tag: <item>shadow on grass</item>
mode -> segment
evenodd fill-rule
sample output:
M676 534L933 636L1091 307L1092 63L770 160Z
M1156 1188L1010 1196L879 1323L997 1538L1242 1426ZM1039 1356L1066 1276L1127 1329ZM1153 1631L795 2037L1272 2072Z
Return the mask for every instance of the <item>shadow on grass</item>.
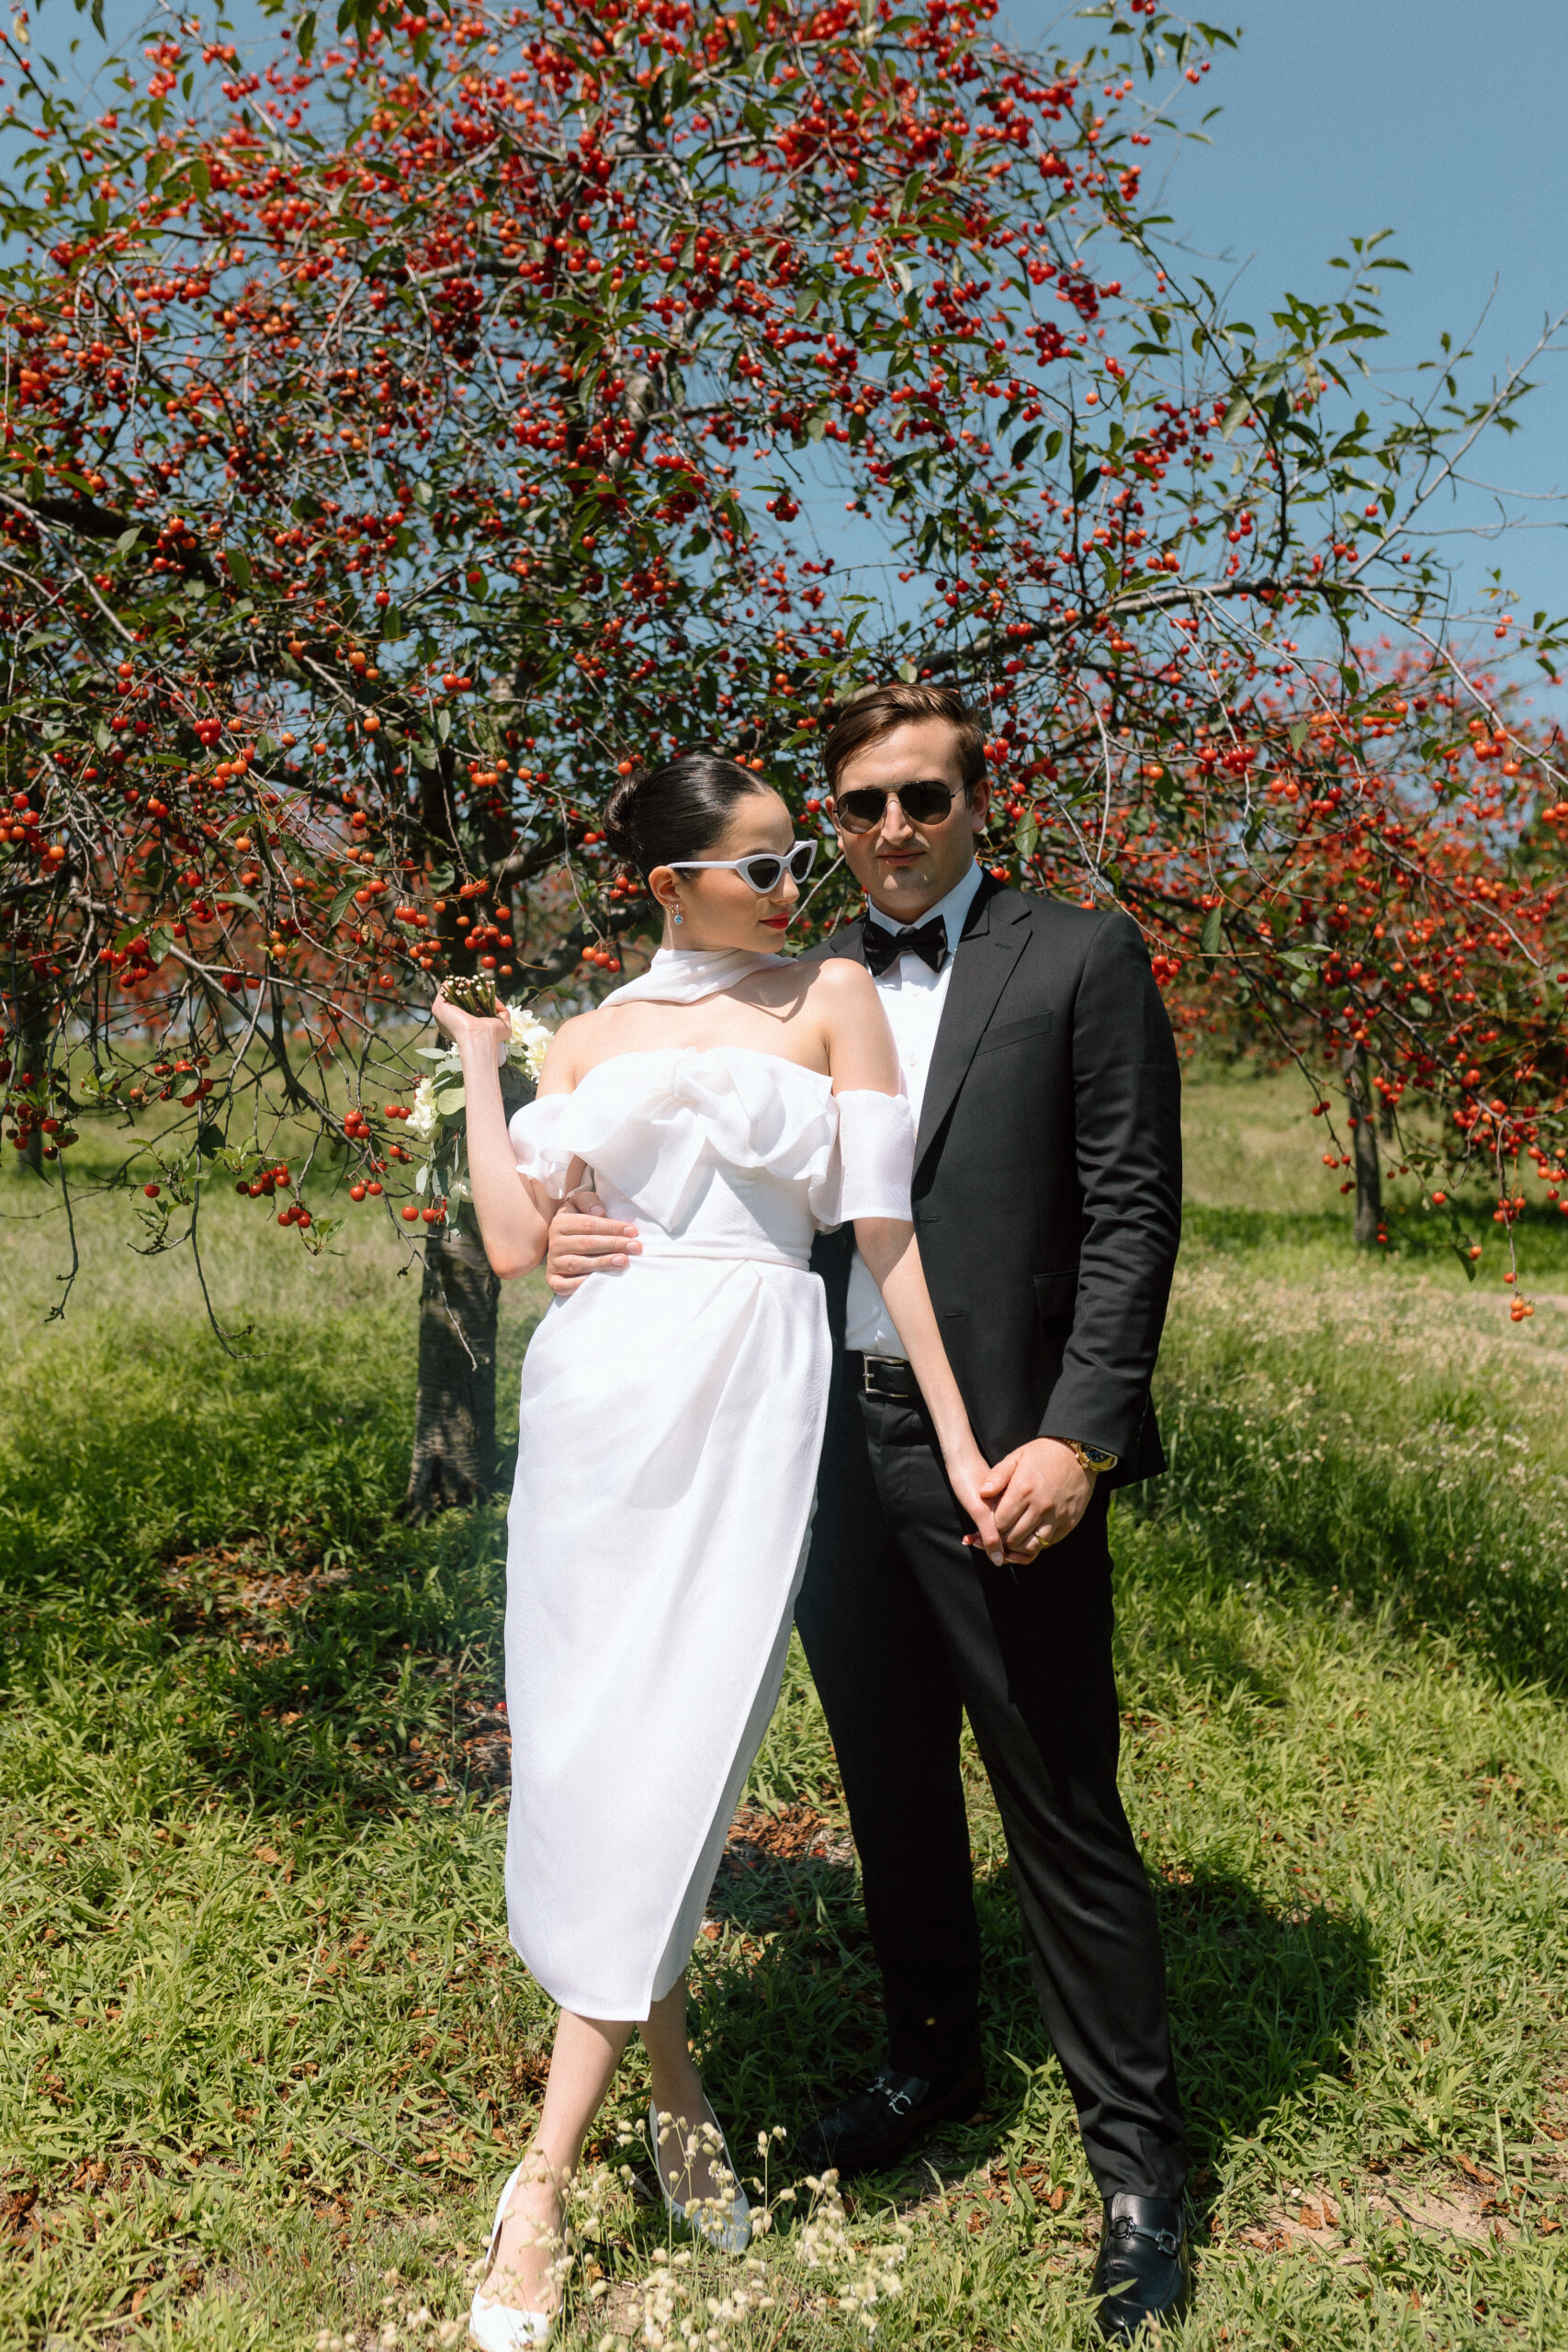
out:
M486 1797L505 1782L509 1753L499 1655L503 1591L503 1521L496 1510L450 1514L418 1531L391 1522L354 1546L312 1529L204 1548L161 1564L130 1566L114 1607L78 1612L74 1629L47 1587L6 1577L11 1627L6 1680L17 1703L44 1702L61 1737L88 1752L134 1748L148 1771L152 1809L182 1811L197 1791L234 1801L247 1813L375 1814L469 1793Z
M1172 1615L1180 1618L1183 1598L1202 1583L1288 1593L1293 1584L1318 1607L1327 1596L1377 1623L1387 1637L1418 1646L1433 1633L1447 1638L1482 1675L1504 1683L1568 1690L1568 1611L1564 1611L1561 1505L1552 1494L1522 1496L1497 1466L1498 1445L1482 1399L1461 1393L1450 1399L1444 1432L1448 1461L1418 1453L1394 1460L1346 1414L1318 1421L1311 1453L1283 1420L1274 1424L1222 1395L1193 1390L1160 1408L1171 1468L1166 1476L1117 1498L1131 1522L1157 1535L1173 1584ZM1238 1654L1224 1666L1267 1696L1257 1669Z
M0 1441L0 1572L8 1622L3 1679L18 1701L47 1689L85 1748L118 1743L126 1692L165 1720L168 1786L197 1782L262 1810L365 1809L493 1780L504 1526L499 1508L450 1513L422 1528L400 1520L412 1400L405 1329L395 1315L365 1313L346 1348L341 1328L310 1321L262 1329L234 1360L187 1320L131 1319L76 1334L49 1363L48 1410Z
M1475 1239L1496 1242L1494 1195L1476 1193L1450 1198L1447 1216L1438 1216L1415 1204L1390 1203L1386 1228L1391 1238L1387 1247L1363 1251L1354 1242L1349 1207L1292 1211L1184 1203L1181 1238L1187 1250L1226 1256L1259 1255L1274 1249L1312 1250L1350 1267L1395 1260L1415 1261L1475 1274L1464 1258L1464 1245ZM1554 1204L1533 1200L1518 1216L1513 1228L1526 1283L1562 1276L1568 1269L1568 1225Z
M451 1514L418 1532L391 1528L367 1556L299 1572L260 1573L229 1586L203 1636L186 1619L179 1664L203 1684L205 1736L197 1750L216 1787L231 1786L261 1809L366 1809L491 1792L505 1781L508 1753L499 1649L504 1578L502 1519L489 1510Z
M1372 1940L1361 1923L1317 1903L1281 1910L1232 1872L1175 1871L1153 1880L1169 1985L1175 2046L1195 2173L1215 2163L1226 2144L1258 2136L1284 2106L1310 2103L1320 2086L1345 2079L1357 2027L1378 1985ZM697 1972L705 2066L730 2114L801 2128L823 2105L858 2086L884 2055L879 1984L852 1871L847 1860L757 1874L746 1890L745 1909L762 1939L747 1960ZM1016 2130L1038 2071L1053 2059L1032 1983L1017 1904L1003 1866L976 1887L984 1956L982 2003L989 2098L979 2117L942 2127L939 2169L967 2170L986 2161ZM931 2147L911 2152L889 2177L930 2163ZM1052 2064L1053 2098L1065 2106L1068 2094Z
M882 2035L880 1979L866 1930L852 1853L840 1832L828 1853L790 1861L750 1853L744 1838L731 1842L716 1884L709 1915L739 1934L708 1955L700 1944L690 1979L706 2067L726 2111L750 2125L784 2124L792 2135L812 2119L829 2097L864 2076L877 2062Z
M1356 2029L1377 1988L1379 1972L1371 1939L1363 1922L1317 1903L1285 1911L1265 1903L1254 1889L1230 1872L1178 1872L1154 1881L1167 1962L1177 2062L1194 2163L1212 2163L1226 2143L1252 2138L1287 2104L1309 2102L1319 2086L1348 2079Z
M1182 1210L1182 1244L1218 1253L1252 1253L1272 1247L1320 1244L1342 1251L1349 1263L1353 1258L1350 1219L1338 1211L1287 1212L1201 1205L1187 1202Z
M1196 1283L1174 1317L1154 1387L1168 1470L1116 1497L1122 1528L1156 1538L1136 1547L1142 1567L1165 1594L1160 1613L1179 1623L1201 1585L1298 1591L1316 1606L1325 1594L1377 1623L1389 1638L1418 1645L1431 1633L1446 1637L1485 1678L1568 1690L1567 1479L1528 1352L1509 1359L1506 1321L1459 1317L1424 1287L1332 1285L1317 1298L1307 1286L1228 1279ZM1243 1238L1243 1219L1227 1211L1221 1222Z
M1282 1911L1233 1872L1177 1871L1153 1879L1166 1962L1175 2052L1194 2169L1213 2163L1225 2143L1256 2136L1283 2104L1310 2098L1316 2084L1344 2077L1357 2025L1375 1990L1378 1973L1371 1938L1360 1923L1319 1905ZM1038 2069L1052 2054L1032 1989L1017 1908L1003 1871L976 1889L986 1961L986 2039L994 2119L967 2147L960 2135L949 2134L973 2162L1012 2130L1024 2101L1025 2070Z
M43 1411L0 1453L0 1519L6 1527L6 1588L33 1611L155 1610L166 1598L167 1565L215 1547L295 1563L306 1548L344 1558L384 1543L406 1476L409 1410L392 1385L392 1330L346 1358L339 1343L313 1329L259 1335L244 1360L224 1359L208 1334L134 1321L113 1335L96 1330L54 1369Z

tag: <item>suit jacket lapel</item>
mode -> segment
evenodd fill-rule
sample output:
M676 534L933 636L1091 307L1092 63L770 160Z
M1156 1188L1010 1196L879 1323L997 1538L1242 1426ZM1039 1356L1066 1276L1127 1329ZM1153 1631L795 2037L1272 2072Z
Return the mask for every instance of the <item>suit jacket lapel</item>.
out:
M1001 992L1015 967L1030 933L1021 923L1025 910L1008 904L1005 894L995 886L978 892L956 951L926 1083L916 1148L916 1165L919 1164L950 1111Z
M864 918L852 921L833 933L816 949L807 952L813 957L845 956L864 964L863 936Z

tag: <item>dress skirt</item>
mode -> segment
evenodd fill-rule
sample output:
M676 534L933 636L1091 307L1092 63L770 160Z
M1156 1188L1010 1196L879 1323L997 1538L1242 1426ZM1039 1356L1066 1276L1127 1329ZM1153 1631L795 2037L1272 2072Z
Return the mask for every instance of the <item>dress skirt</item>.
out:
M550 1307L531 1342L523 1374L519 1464L511 1511L505 1645L513 1774L506 1862L508 1930L515 1949L558 2004L591 2018L640 2020L678 1979L692 1951L732 1815L778 1695L807 1534L828 1395L830 1352L822 1283L795 1261L690 1253L653 1244L623 1272L596 1275Z

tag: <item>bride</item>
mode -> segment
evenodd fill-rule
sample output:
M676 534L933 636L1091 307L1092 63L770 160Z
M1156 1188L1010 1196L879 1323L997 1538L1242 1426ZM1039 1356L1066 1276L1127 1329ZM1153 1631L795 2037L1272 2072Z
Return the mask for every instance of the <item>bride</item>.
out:
M623 782L610 802L606 838L665 910L664 943L648 972L556 1033L533 1102L506 1125L498 1077L506 1029L437 998L434 1014L462 1053L473 1201L490 1264L504 1279L538 1266L560 1200L585 1182L639 1235L615 1272L550 1306L523 1369L518 1466L510 1518L505 1651L513 1758L505 1885L511 1940L561 2010L536 2139L502 2192L469 2331L485 2352L546 2343L553 2329L563 2192L635 2025L651 2066L650 2138L671 2209L730 2252L748 2243L748 2219L686 2041L685 1970L732 1815L777 1697L811 1512L831 1358L822 1288L807 1265L815 1231L851 1221L916 1372L956 1498L996 1558L1001 1546L979 1486L987 1473L939 1338L909 1220L913 1132L892 1040L871 976L845 958L804 964L778 955L816 844L795 842L784 802L744 767L694 753Z

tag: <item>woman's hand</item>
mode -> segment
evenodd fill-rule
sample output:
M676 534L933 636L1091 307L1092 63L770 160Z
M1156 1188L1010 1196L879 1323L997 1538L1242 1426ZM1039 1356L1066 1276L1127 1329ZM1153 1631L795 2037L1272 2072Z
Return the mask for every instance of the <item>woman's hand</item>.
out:
M972 1441L968 1445L955 1448L951 1455L944 1451L944 1468L957 1500L975 1524L976 1535L964 1540L984 1550L994 1566L1003 1564L1005 1547L992 1510L983 1490L992 1473Z
M510 1023L502 1017L477 1015L454 1003L442 992L438 992L432 1005L432 1012L439 1028L450 1037L460 1052L479 1046L487 1037L492 1040L496 1068L503 1066L511 1041Z
M510 1023L502 1017L476 1015L438 992L432 1008L440 1029L456 1043L463 1060L467 1159L473 1208L491 1268L502 1280L531 1272L546 1255L553 1203L521 1175L510 1138L499 1072L511 1043Z

